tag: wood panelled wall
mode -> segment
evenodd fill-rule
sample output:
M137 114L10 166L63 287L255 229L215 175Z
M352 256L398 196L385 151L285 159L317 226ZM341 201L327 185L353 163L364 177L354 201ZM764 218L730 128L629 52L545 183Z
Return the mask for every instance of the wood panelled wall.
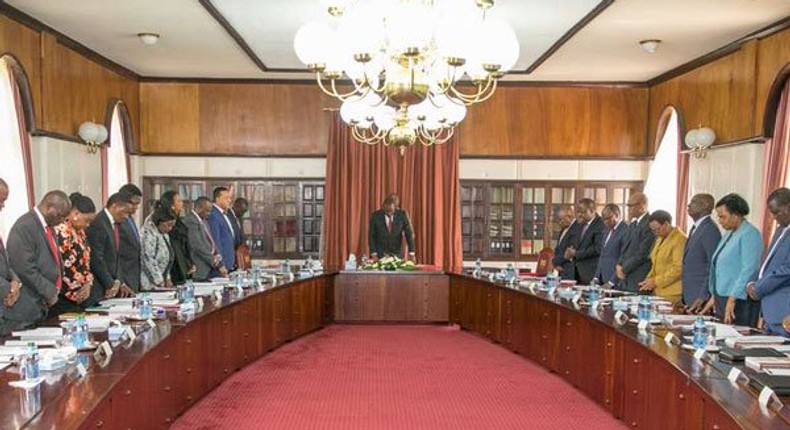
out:
M712 62L650 88L650 146L654 152L656 130L662 112L668 106L675 106L679 111L686 131L701 124L712 128L717 133L717 143L738 142L763 135L763 122L765 109L771 88L778 74L790 61L790 30L785 30L770 36L745 43L736 51Z
M0 53L13 55L22 65L30 83L35 113L35 130L75 137L80 123L89 120L105 124L106 107L112 99L122 99L127 106L136 137L139 129L139 85L135 79L123 76L90 60L60 43L56 36L45 31L36 31L0 14Z

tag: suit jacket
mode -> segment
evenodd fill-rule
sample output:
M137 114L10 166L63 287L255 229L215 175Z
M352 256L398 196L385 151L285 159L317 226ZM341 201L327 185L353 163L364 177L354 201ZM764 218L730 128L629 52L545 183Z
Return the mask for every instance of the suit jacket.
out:
M576 274L576 280L583 284L589 284L595 275L605 236L605 226L601 218L596 214L586 229L582 224L575 244L576 252L573 262Z
M721 234L717 226L710 217L705 217L693 230L687 241L684 249L682 278L683 288L683 302L688 306L692 305L696 299L701 299L707 301L710 297L708 287L711 262L715 251L721 238Z
M119 268L119 276L121 280L135 292L139 291L140 285L141 268L140 257L141 253L140 246L140 235L139 230L133 218L129 217L121 226L120 235Z
M85 303L86 308L92 306L104 299L106 290L111 289L115 280L120 280L120 273L119 255L116 249L114 227L114 220L108 215L106 211L102 210L97 215L95 219L87 229L87 238L91 248L91 258L90 267L95 279L89 299Z
M228 218L233 228L234 240L234 248L240 245L245 242L245 238L241 224L241 220L235 216L233 210L228 210L227 212Z
M10 291L12 281L20 281L11 268L9 262L7 253L2 239L0 239L0 335L4 335L6 331L4 322L5 307L3 302Z
M410 219L405 211L401 210L395 210L389 231L386 225L386 216L384 210L378 210L372 213L369 224L369 249L371 254L376 253L379 258L389 255L403 257L402 244L403 238L405 237L410 252L415 252L415 248L413 231Z
M235 237L232 229L228 224L223 214L217 206L213 206L208 221L211 233L222 259L224 266L230 271L235 268Z
M45 231L35 211L30 211L17 220L9 233L7 251L11 269L18 276L22 286L19 297L14 306L5 309L4 315L5 327L9 330L15 330L35 324L47 316L46 303L55 299L58 294L55 284L62 271L57 259L53 254Z
M625 242L625 236L628 230L628 225L621 221L613 230L604 230L603 239L605 243L601 250L601 253L599 258L595 276L602 283L610 283L615 286L619 285L619 280L616 276L615 267L620 256L624 248ZM606 239L611 231L611 236L607 242Z
M560 239L557 244L554 251L554 256L552 260L552 265L559 270L560 268L560 277L563 279L575 279L575 267L573 261L569 260L564 257L565 251L568 247L576 243L581 232L582 227L575 219L560 235Z
M203 281L209 279L209 275L213 267L213 260L214 256L212 244L206 232L207 227L204 227L203 221L195 212L190 212L183 217L183 222L187 226L192 260L196 267L196 271L193 276L194 280Z
M756 280L759 272L761 255L763 251L763 244L760 232L750 223L744 220L736 231L726 231L714 252L709 280L709 291L723 297L735 297L742 300L747 300L746 285Z
M141 261L142 265L141 282L141 290L148 291L163 285L166 279L171 279L171 269L174 259L174 253L170 241L169 235L161 233L149 217L144 223L142 230L141 245Z
M184 224L182 216L178 216L174 225L169 234L170 244L172 248L174 261L171 267L171 278L174 285L179 285L184 283L187 279L191 279L193 275L189 274L193 264L191 253L191 246L189 240L189 232L188 227Z
M686 236L681 230L675 227L666 238L656 238L650 257L652 263L650 272L647 274L646 278L654 279L656 286L653 292L655 295L674 299L682 294L682 266L683 254L686 243Z
M624 248L617 263L622 266L626 276L625 281L620 283L620 288L626 291L637 292L639 283L645 279L651 268L651 261L650 256L655 240L655 236L649 227L649 213L645 213L640 222L632 222L629 226L625 241Z
M766 324L779 325L785 316L790 315L790 231L782 235L782 230L777 230L771 243L762 274L755 284L755 293L761 300L762 311Z

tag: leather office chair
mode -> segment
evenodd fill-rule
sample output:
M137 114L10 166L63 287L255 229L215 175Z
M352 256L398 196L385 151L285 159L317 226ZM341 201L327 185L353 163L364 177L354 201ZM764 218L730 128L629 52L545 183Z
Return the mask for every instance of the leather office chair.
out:
M554 252L552 248L545 247L539 252L536 269L535 276L545 276L553 269L552 260L554 256Z

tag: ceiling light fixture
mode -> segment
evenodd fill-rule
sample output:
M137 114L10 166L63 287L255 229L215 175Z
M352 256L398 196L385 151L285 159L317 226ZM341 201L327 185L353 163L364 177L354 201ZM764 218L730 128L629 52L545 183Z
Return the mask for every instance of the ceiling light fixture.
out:
M659 45L662 41L658 39L650 39L646 40L643 40L638 43L644 51L651 54L655 53L657 50Z
M155 33L145 32L147 33L138 33L137 35L142 43L147 46L151 46L156 45L160 37L160 35Z
M295 35L294 46L298 58L315 74L317 83L323 92L342 101L341 116L350 127L356 140L372 145L379 143L404 149L418 142L426 146L447 142L452 137L455 126L466 116L466 107L486 100L494 94L499 79L517 63L520 47L514 31L508 23L487 14L495 0L389 0L384 2L373 0L320 0L330 16L327 20L305 23ZM348 91L338 87L338 83L344 77L354 84ZM462 78L472 84L465 88L456 85Z

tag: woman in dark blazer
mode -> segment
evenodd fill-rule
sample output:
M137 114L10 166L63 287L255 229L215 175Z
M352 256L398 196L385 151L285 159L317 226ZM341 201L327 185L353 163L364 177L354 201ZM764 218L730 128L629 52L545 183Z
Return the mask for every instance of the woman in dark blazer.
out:
M171 279L174 285L179 285L191 279L196 268L191 258L191 248L189 242L189 232L188 228L182 219L184 204L183 200L179 193L171 190L162 194L159 202L161 207L171 209L176 217L176 222L169 234L170 242L174 255L174 261L171 268Z

